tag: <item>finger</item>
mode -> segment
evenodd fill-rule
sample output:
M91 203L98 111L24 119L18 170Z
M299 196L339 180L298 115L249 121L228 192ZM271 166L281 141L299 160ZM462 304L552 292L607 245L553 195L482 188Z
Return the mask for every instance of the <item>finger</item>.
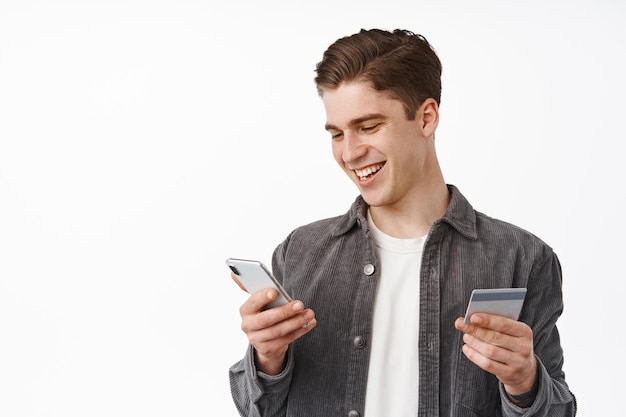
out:
M482 328L493 330L500 333L516 337L524 337L527 333L525 327L529 327L525 323L506 317L498 315L483 313L475 313L470 318L470 324Z
M466 332L463 336L463 342L469 347L487 359L502 363L514 368L524 367L532 356L534 356L532 344L532 335L530 334L526 337L516 337L504 334L488 329L479 328L472 334Z
M263 352L287 345L298 338L311 331L317 324L314 314L312 310L307 310L290 319L280 322L273 326L264 328L258 331L250 332L248 336L250 343Z
M474 336L467 333L463 335L463 343L478 354L487 359L501 363L507 363L511 358L512 351L509 348L505 343L498 344L485 341L475 336Z
M243 319L242 324L242 329L247 333L270 327L287 320L303 312L304 308L302 301L298 300L293 301L281 306L268 309L262 311L263 305L267 303L268 295L260 301L256 302L252 298L248 302L243 304L240 310ZM249 308L252 310L247 310Z
M536 368L534 354L527 355L511 352L501 348L486 344L474 338L474 340L463 345L462 350L466 357L471 361L484 370L493 374L502 382L509 385L518 385L524 383L530 387L534 380L531 376Z
M242 316L249 314L255 314L263 310L266 305L275 300L278 296L278 292L274 289L268 289L256 291L257 292L252 293L248 299L240 308L240 312Z
M247 292L247 290L241 283L238 279L236 275L235 274L231 272L231 277L236 284L244 291Z
M476 345L466 344L462 346L462 350L466 357L475 364L484 370L493 374L497 376L507 371L507 366L506 364L486 356L481 352L473 347Z
M313 330L318 324L312 313L305 318L305 314L303 314L272 327L249 333L248 338L251 345L254 346L258 353L266 357L274 357L284 352L289 344Z
M469 331L464 334L463 339L464 343L470 343L475 342L478 346L478 342L480 342L490 346L499 347L510 351L514 351L514 347L518 342L518 338L489 329L474 326L470 326Z
M294 302L293 307L299 308L297 310L291 309L284 309L281 307L268 310L251 317L250 323L251 327L247 330L253 331L263 329L270 329L270 337L278 337L288 333L300 327L305 326L308 321L314 318L314 314L312 310L301 310L302 302ZM287 310L286 314L281 310Z
M472 316L470 324L466 325L463 318L458 318L454 324L457 329L464 332L463 338L464 344L462 350L467 358L481 368L497 376L503 383L512 384L517 384L521 381L525 381L529 371L532 367L534 355L533 350L532 330L526 324L502 317L491 315L481 314ZM522 336L514 336L496 331L491 328L481 326L491 326L515 334L522 334Z
M491 315L473 315L471 318L471 323L466 325L461 317L455 321L455 327L465 333L463 341L470 344L474 340L481 341L489 345L500 347L508 351L515 352L525 351L524 346L532 343L532 332L530 328L523 323L513 321L513 320L499 316ZM483 354L489 354L483 350ZM495 330L494 328L500 329L501 331ZM479 344L476 348L480 348Z

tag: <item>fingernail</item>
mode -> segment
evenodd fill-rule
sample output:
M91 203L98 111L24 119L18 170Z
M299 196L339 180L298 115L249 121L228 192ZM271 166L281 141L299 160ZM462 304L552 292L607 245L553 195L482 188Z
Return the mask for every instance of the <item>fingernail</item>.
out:
M302 310L304 307L302 303L301 302L297 302L293 304L293 310L296 311Z

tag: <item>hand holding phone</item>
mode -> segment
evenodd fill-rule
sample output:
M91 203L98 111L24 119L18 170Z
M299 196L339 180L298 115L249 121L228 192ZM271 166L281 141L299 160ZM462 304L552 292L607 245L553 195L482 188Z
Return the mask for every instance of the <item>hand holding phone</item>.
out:
M262 263L256 260L252 260L233 258L227 258L226 263L239 282L240 286L250 294L265 289L272 288L278 291L278 297L263 308L265 309L273 308L291 302L292 299L266 266Z

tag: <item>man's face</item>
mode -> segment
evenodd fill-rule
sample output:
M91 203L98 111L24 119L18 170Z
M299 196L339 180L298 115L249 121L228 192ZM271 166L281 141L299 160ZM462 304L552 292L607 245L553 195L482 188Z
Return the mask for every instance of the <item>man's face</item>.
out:
M420 195L420 187L427 185L433 162L436 162L432 134L428 138L423 135L430 132L424 129L423 106L417 111L415 120L408 120L403 106L401 102L371 88L368 83L360 82L342 83L337 89L324 91L323 98L327 119L326 128L332 137L332 147L334 158L344 171L357 186L362 196L369 205L375 207L401 205Z

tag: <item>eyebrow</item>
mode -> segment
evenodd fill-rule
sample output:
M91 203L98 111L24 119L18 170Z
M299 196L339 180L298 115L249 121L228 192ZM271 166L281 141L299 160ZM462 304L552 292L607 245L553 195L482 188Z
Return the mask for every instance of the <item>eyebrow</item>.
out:
M386 117L382 114L378 113L371 113L351 120L347 123L349 127L353 127L363 123L364 122L369 121L375 119L380 119ZM325 126L325 130L340 130L335 126L331 124L327 123Z

